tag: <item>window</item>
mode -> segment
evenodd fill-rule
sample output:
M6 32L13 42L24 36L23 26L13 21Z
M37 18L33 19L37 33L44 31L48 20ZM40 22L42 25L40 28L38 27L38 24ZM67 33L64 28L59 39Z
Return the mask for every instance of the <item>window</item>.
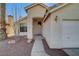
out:
M27 28L26 24L20 24L20 32L27 32Z

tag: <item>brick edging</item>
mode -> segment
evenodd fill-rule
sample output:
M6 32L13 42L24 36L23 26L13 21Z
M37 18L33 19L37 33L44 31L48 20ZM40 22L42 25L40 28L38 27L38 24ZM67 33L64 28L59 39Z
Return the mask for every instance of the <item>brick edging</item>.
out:
M53 49L49 48L49 47L45 39L42 39L43 44L45 52L49 55L52 56L68 56L67 52L66 54L62 49Z

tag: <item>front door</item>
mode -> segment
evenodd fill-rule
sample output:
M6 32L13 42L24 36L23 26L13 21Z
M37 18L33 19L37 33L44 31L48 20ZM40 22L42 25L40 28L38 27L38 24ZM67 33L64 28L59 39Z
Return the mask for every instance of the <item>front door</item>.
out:
M41 22L42 21L34 20L33 21L33 34L35 35L37 35L41 34L42 27Z

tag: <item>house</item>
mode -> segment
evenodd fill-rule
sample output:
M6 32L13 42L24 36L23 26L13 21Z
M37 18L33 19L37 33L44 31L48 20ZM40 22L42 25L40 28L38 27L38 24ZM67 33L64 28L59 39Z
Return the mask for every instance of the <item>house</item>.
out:
M9 14L8 19L5 23L5 25L7 37L10 37L15 36L15 30L14 23L13 16L10 15ZM4 31L1 30L2 26L1 25L2 21L0 24L0 28L1 32L0 31L1 36L0 34L1 37L5 36L5 34ZM3 32L4 34L2 34Z
M42 34L42 21L45 15L45 14L48 11L48 6L45 5L41 3L40 4L37 4L36 3L29 6L28 7L25 7L25 9L28 15L27 15L27 18L25 19L26 21L23 22L26 22L26 25L27 25L27 33L26 33L27 37L29 40L28 40L29 42L32 41L33 38L33 35L39 35L39 34ZM18 33L19 32L19 30L21 27L20 27L21 25L17 23L17 25L16 25L17 27L16 27L17 29L16 29L16 33ZM26 31L25 27L23 30L25 30ZM20 32L22 36L22 32ZM25 32L23 32L23 34L25 34ZM22 25L22 26L25 26L25 25ZM19 26L19 28L17 28ZM17 35L17 34L16 35Z
M67 3L61 3L56 5L58 6L55 6L51 8L50 8L47 6L41 3L36 4L36 3L33 4L27 7L25 7L25 9L28 15L25 17L21 19L23 20L17 21L16 26L17 30L16 28L16 34L17 36L19 32L19 35L27 35L28 40L29 38L28 42L31 42L35 34L36 35L42 35L45 39L47 43L50 48L54 48L58 49L65 48L78 48L79 46L79 15L78 17L79 13L79 6L78 8L79 4L71 3L73 4Z
M16 33L15 31L17 37L18 36L22 36L26 35L27 37L27 16L20 18L19 20L15 22L15 26L16 30L15 29Z
M43 21L43 36L45 37L48 44L50 48L59 48L57 49L64 48L78 48L79 46L79 15L78 17L79 13L78 10L79 12L79 6L78 8L79 4L74 4L76 3L73 4L62 4L59 6L54 8L49 11L48 12Z
M15 36L15 32L14 21L13 16L9 15L8 18L8 20L6 22L6 29L7 37L10 37Z

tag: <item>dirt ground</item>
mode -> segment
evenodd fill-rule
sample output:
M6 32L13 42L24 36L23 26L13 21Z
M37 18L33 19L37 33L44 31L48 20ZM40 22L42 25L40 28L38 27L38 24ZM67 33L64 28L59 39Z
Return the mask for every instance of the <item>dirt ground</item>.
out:
M0 56L30 56L31 55L31 51L33 46L34 40L30 43L27 43L28 38L27 40L27 38L23 36L24 37L14 37L10 38L0 41ZM11 40L15 41L13 42L15 43L7 43Z

